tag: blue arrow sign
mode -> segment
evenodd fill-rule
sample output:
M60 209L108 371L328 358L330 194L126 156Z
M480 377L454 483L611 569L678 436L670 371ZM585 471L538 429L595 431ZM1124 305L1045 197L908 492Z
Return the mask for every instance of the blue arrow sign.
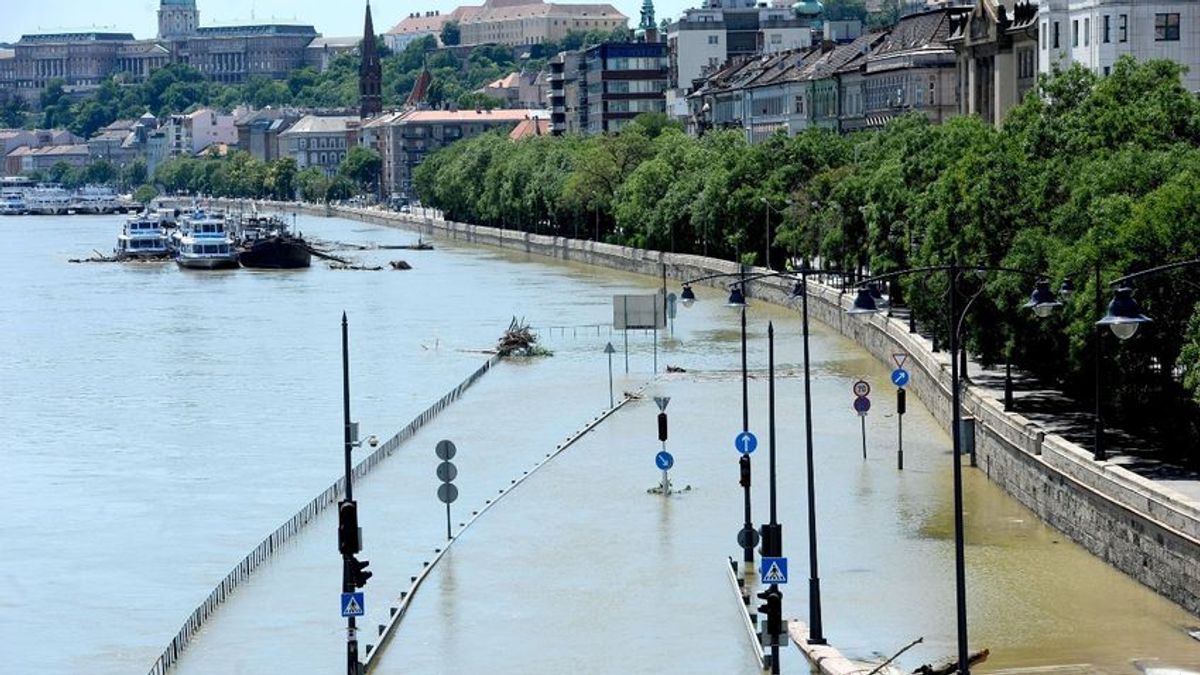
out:
M760 577L763 584L784 584L788 583L788 559L785 557L762 557L760 565Z
M744 431L736 435L734 445L738 452L744 455L748 455L754 452L758 443L756 436L752 432Z
M897 368L891 372L891 379L892 383L899 387L903 387L910 381L910 375L908 371L902 368Z
M673 465L673 456L668 452L664 450L657 453L655 460L656 466L661 470L669 470Z
M342 617L350 617L363 616L365 607L364 595L362 592L346 593L344 591L341 595L341 613Z

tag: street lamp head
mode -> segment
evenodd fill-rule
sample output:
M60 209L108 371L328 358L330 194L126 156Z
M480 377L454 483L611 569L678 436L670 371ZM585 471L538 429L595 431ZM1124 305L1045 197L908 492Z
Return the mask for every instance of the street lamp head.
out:
M1140 307L1132 295L1132 289L1128 287L1122 287L1117 289L1113 298L1109 304L1106 316L1096 323L1100 325L1108 326L1119 339L1126 340L1133 336L1137 331L1140 324L1152 321L1152 319L1143 314Z
M1023 306L1030 309L1040 318L1045 318L1051 315L1055 308L1059 307L1063 304L1058 301L1054 294L1050 289L1048 280L1040 279L1036 282L1034 291L1031 294L1029 301Z
M697 299L690 285L684 284L680 296L681 303L686 307L691 307Z
M846 312L852 315L865 317L878 311L876 303L870 292L867 288L859 288L857 295L851 308Z
M1068 278L1063 280L1058 293L1062 302L1069 302L1074 295L1075 289L1072 281Z
M743 290L740 284L732 286L727 305L731 307L738 307L743 308L747 306Z

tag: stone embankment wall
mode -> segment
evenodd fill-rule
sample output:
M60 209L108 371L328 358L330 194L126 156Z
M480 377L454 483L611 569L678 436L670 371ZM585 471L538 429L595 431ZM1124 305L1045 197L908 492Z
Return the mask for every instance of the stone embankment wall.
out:
M976 450L979 467L993 481L1048 523L1104 560L1192 612L1200 616L1200 504L1109 462L1094 462L1089 451L1059 436L1044 433L1036 424L1018 414L1004 411L1001 403L967 386L963 396L964 416L974 417ZM667 275L675 279L739 271L736 263L699 256L673 254L445 221L419 215L352 209L285 205L285 209L320 215L334 215L399 226L433 236L657 276L665 265ZM832 327L886 363L896 351L910 354L906 367L914 374L908 389L919 398L946 429L951 425L950 369L946 353L933 353L927 340L909 333L905 322L876 315L866 320L845 314L853 297L810 281L810 317ZM771 278L753 285L754 296L785 305L793 282Z

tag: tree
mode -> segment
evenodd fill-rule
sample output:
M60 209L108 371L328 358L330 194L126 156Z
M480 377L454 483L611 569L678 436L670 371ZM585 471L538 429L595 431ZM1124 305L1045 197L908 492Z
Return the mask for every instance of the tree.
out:
M461 38L461 30L457 21L447 21L443 26L439 36L441 40L442 44L449 46L459 45Z
M147 166L145 158L140 156L121 169L121 182L122 186L127 188L135 186L139 186L146 182L147 176Z
M358 191L372 193L376 192L382 168L382 159L376 150L362 146L354 146L347 153L338 170L338 175L347 178Z
M133 199L138 202L144 204L148 204L156 198L159 193L157 188L149 184L143 184L137 188L133 194Z
M271 161L267 166L264 190L271 198L285 201L294 199L296 195L296 179L298 172L298 167L294 158L286 157Z
M0 127L17 128L24 126L25 119L28 107L23 98L18 95L5 90L0 92Z

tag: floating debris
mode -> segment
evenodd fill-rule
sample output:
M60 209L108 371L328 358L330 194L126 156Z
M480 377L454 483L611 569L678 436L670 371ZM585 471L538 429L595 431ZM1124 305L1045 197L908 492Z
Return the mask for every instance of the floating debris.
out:
M497 351L501 356L551 356L553 353L537 344L538 337L523 320L519 320L514 316L508 328L498 342Z
M412 269L412 266L404 260L394 260L389 263L393 270L408 270Z
M381 266L371 266L351 264L331 263L327 266L333 270L346 270L369 271L381 271L385 268Z
M675 366L667 365L666 368L666 372L671 373L683 373L687 372L685 368Z

